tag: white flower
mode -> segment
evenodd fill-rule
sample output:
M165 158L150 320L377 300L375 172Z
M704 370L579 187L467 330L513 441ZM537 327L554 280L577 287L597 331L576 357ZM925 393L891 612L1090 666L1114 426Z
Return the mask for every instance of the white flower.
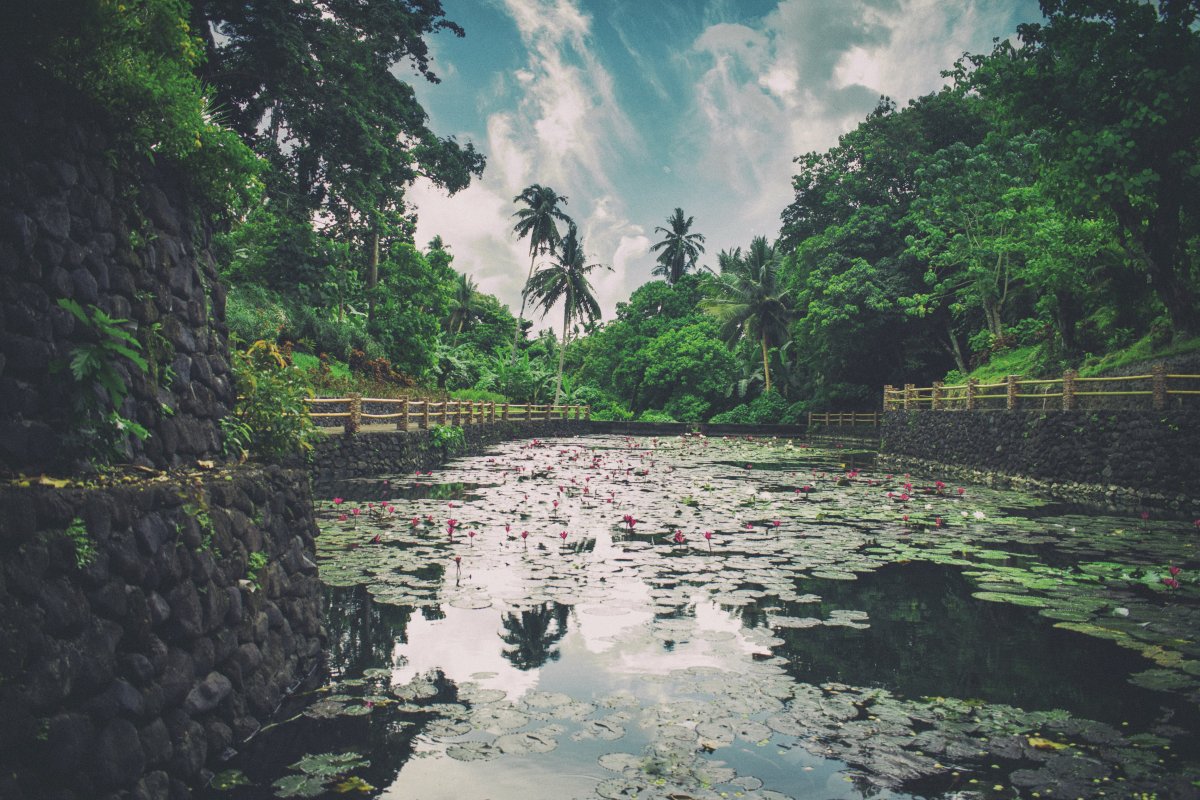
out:
M986 518L984 512L977 510L973 513L975 518L981 520Z

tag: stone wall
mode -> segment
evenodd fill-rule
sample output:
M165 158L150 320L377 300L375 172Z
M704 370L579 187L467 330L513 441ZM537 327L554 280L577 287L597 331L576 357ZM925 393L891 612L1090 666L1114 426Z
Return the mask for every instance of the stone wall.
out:
M317 444L313 453L311 471L318 491L336 481L378 475L396 474L431 469L444 463L449 457L479 453L493 444L514 439L578 435L591 432L588 422L581 420L507 421L463 427L466 449L463 453L450 453L434 442L430 430L402 431L362 431L355 435L331 434Z
M285 694L318 665L323 647L320 586L312 556L316 531L306 473L278 468L249 467L107 488L6 487L0 490L0 773L0 796L9 799L129 798L159 800L183 798L269 718Z
M1200 511L1200 410L1179 409L1157 412L1144 410L1049 412L1003 411L891 411L884 414L881 451L885 464L922 463L936 470L951 470L963 478L1027 486L1065 497L1101 501L1132 507L1150 506L1185 511Z
M99 116L87 114L85 104L67 99L61 87L36 85L34 77L6 75L4 99L0 106L0 470L34 472L69 469L82 453L79 437L71 434L81 415L72 412L72 400L81 391L63 368L73 346L94 341L85 328L56 302L63 297L133 322L151 369L144 375L125 362L118 368L131 390L121 415L146 427L151 435L144 443L125 437L123 459L161 468L190 463L220 453L219 420L234 401L224 323L224 296L207 249L208 235L174 175L145 161L134 167L116 167Z

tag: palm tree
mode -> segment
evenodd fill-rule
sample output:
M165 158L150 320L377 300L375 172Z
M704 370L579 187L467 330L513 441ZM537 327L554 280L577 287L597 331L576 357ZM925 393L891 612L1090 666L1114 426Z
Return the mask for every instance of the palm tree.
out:
M675 284L689 269L693 268L699 255L704 252L704 235L696 233L689 233L695 217L685 217L682 208L677 207L667 221L669 228L659 226L654 229L656 233L662 232L666 238L651 247L651 252L660 251L657 257L658 265L652 271L653 275L664 276L669 284Z
M456 342L458 336L466 324L479 313L478 286L471 277L465 274L458 274L451 300L449 314L447 320L447 330L452 334L452 342Z
M569 324L572 318L584 323L597 319L601 312L592 287L586 276L590 272L603 266L597 263L585 264L586 258L576 225L571 222L567 234L562 240L559 254L552 264L537 271L528 282L528 290L545 314L562 299L563 303L563 333L559 356L558 371L554 401L557 405L561 393L563 369Z
M539 253L553 253L561 241L555 220L571 224L571 220L558 206L567 204L567 197L560 195L551 188L532 183L513 199L513 203L525 203L527 207L520 209L512 215L519 218L513 229L518 239L530 238L530 268L522 293L522 301L514 338L512 356L515 360L529 290L529 283L533 276L536 258Z
M753 240L744 258L739 249L723 253L720 261L721 273L707 282L706 297L699 306L722 323L721 336L730 346L743 338L756 340L761 347L765 392L772 391L768 358L769 348L781 346L788 340L792 311L787 291L779 288L777 280L779 261L774 246L768 245L766 238L760 236Z

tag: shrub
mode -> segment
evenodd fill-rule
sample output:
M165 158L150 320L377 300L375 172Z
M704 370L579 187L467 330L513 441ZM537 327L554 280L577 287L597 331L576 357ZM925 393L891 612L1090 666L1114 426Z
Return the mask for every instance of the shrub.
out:
M248 448L239 442L231 443L227 437L226 449L229 454L243 457L250 455L262 459L275 459L312 450L311 440L317 434L304 401L311 393L301 371L288 363L276 345L259 340L244 351L236 350L232 353L235 382L239 399L233 417L249 432ZM221 426L229 438L231 423Z
M667 412L658 410L644 410L638 417L638 421L654 423L673 423L678 421Z
M226 303L226 321L232 338L244 344L259 341L276 341L281 331L289 325L289 315L279 297L261 286L231 286Z
M435 425L430 430L431 439L435 446L443 448L450 453L460 452L466 448L464 432L462 428L450 425Z
M805 404L799 403L790 405L781 395L773 391L758 396L748 403L744 403L728 411L714 416L708 422L718 424L775 424L795 421L790 418L794 406L800 406L802 411Z

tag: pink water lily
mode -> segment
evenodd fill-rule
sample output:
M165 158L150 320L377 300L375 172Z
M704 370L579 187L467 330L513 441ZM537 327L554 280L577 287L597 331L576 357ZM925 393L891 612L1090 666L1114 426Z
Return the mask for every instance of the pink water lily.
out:
M675 530L673 537L673 542L676 544L683 544L686 540L681 530Z
M344 501L344 499L340 497L334 497L331 502L335 505L341 505Z

